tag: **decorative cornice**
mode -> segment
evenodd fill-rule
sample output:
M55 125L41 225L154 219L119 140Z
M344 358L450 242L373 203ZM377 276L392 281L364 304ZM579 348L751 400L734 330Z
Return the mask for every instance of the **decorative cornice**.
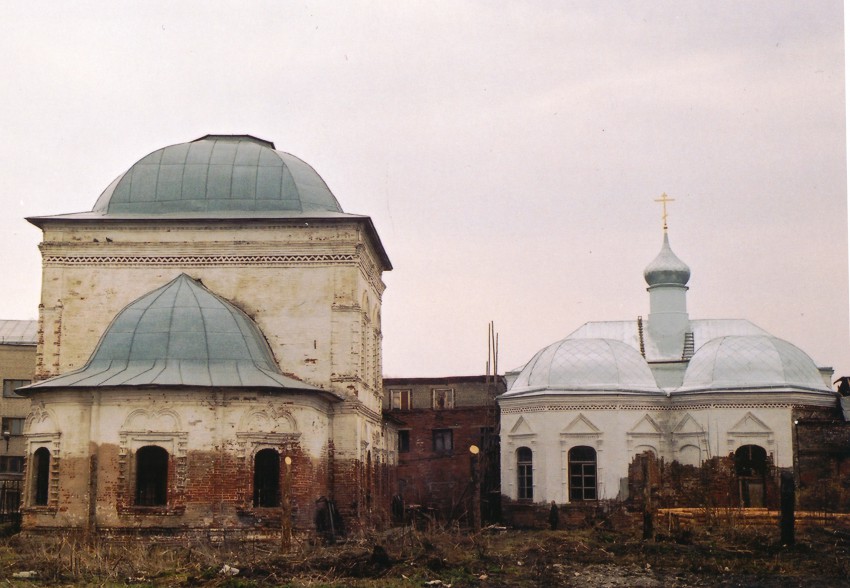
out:
M74 266L164 266L196 267L217 266L275 266L298 265L352 265L359 261L357 254L285 254L263 255L69 255L48 255L43 258L45 266L65 267Z
M692 404L661 405L651 404L621 404L617 403L597 404L536 404L532 405L507 407L501 405L501 414L513 414L547 412L580 411L599 411L603 410L618 411L626 410L643 411L663 411L667 412L680 411L714 409L754 409L774 408L785 409L795 407L793 403L787 403L714 403Z

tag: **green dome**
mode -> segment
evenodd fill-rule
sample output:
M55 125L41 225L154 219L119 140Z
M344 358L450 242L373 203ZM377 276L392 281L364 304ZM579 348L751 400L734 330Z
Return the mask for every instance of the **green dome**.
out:
M105 332L87 364L81 369L34 384L26 389L81 387L127 386L211 386L281 388L321 391L315 387L282 374L260 329L246 314L184 273L169 283L141 297L120 311Z
M181 213L219 213L225 216L245 212L278 213L284 216L306 213L343 213L340 205L323 180L313 168L293 155L275 150L273 143L247 135L208 135L194 141L164 147L144 157L119 177L102 193L92 211L107 215L151 215Z

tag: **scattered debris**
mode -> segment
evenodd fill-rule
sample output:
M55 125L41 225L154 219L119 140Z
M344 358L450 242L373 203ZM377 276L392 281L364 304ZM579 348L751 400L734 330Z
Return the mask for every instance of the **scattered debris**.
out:
M19 579L31 579L39 577L37 571L24 571L20 572L16 572L12 574L12 578Z

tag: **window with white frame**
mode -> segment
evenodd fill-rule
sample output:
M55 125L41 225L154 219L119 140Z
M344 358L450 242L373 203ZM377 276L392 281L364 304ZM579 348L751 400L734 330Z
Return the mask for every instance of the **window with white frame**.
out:
M454 409L454 390L450 388L434 388L432 391L432 396L433 402L432 407L436 410Z
M406 411L411 409L411 391L408 389L397 389L390 391L391 401L391 410Z
M597 499L597 452L589 446L578 446L570 449L568 454L569 468L569 493L570 501L584 501Z
M533 500L533 455L531 449L527 447L519 447L516 452L518 493L517 498L520 500Z

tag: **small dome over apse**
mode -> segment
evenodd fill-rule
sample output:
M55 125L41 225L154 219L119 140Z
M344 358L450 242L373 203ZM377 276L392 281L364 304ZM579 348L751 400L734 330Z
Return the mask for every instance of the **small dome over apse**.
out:
M519 396L527 394L587 392L638 393L661 393L647 363L638 351L623 342L611 339L571 339L567 338L552 344L538 352L524 368L505 396Z

